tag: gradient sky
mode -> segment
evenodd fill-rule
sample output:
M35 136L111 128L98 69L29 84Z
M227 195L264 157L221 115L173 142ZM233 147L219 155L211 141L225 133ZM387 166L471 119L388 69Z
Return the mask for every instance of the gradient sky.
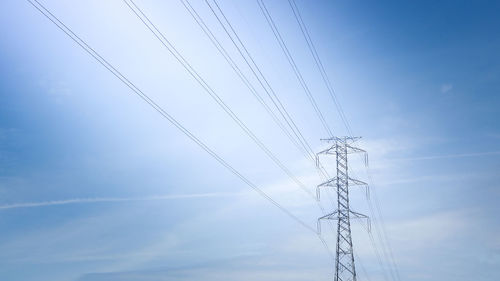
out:
M315 235L293 221L226 170L135 95L26 1L6 0L0 6L0 280L26 281L221 280L332 280L333 262ZM500 4L496 1L296 1L355 134L364 138L357 144L370 153L372 204L377 197L400 278L394 280L465 281L474 280L493 281L500 280L500 183L500 35ZM313 201L290 179L237 127L120 0L67 1L43 0L43 4L71 29L226 160L302 220L314 227L320 214ZM312 192L320 181L315 169L286 138L215 49L179 1L139 0L135 1L200 74L251 129ZM314 150L320 151L326 145L319 140L327 136L258 8L257 2L220 0L220 5ZM264 0L330 126L338 136L346 133L286 0ZM374 235L383 262L381 266L365 229L355 222L353 232L360 281L392 281L387 259L374 229ZM193 5L249 77L250 73L204 2L192 0ZM356 211L373 216L362 189L352 188L352 205ZM356 157L352 165L358 178L367 181L367 174ZM324 233L331 249L335 248L333 233ZM333 209L328 200L322 201L326 209Z

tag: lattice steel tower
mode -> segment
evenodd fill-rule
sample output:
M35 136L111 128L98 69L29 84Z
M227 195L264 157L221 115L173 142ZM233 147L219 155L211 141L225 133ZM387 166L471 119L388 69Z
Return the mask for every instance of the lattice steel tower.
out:
M349 177L348 160L348 154L353 153L365 153L364 150L357 148L351 145L361 137L334 137L323 140L333 144L330 147L318 153L318 156L323 154L336 156L336 176L317 186L317 191L318 199L320 196L320 189L323 187L331 187L336 188L337 196L337 209L331 213L319 218L318 221L318 231L321 232L321 220L326 219L337 220L336 255L334 281L356 281L356 273L350 222L351 218L364 218L368 219L368 217L359 213L350 210L349 199L349 187L353 185L363 185L367 187L366 183ZM318 169L320 167L319 158L317 158Z

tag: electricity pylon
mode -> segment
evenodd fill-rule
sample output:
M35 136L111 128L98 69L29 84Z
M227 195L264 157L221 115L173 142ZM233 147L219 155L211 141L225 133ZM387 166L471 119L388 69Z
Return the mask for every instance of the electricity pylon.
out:
M350 218L365 218L369 221L368 217L359 213L352 211L349 204L349 187L352 185L363 185L367 187L366 183L349 177L348 160L348 154L355 153L365 153L367 152L351 145L361 137L333 137L323 140L333 144L330 147L322 151L317 154L317 164L319 169L319 155L336 155L336 176L317 186L317 196L320 197L321 188L328 187L336 188L337 196L337 209L331 213L319 218L318 221L318 232L321 232L321 220L327 219L330 220L337 220L336 255L334 281L356 281L356 273L351 232Z

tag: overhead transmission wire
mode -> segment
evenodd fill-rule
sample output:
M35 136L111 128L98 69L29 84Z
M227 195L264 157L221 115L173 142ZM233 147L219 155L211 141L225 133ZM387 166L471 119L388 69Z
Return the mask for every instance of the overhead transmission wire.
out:
M292 55L290 54L289 50L280 33L265 4L262 0L257 0L259 7L272 31L288 61L292 68L303 89L307 95L310 102L328 134L333 137L333 134L325 120L314 99L308 87L306 82L305 82L301 73L294 60ZM366 272L360 260L358 260L362 269L366 274ZM324 167L320 166L320 170L324 170L325 172Z
M278 29L267 8L262 0L257 0L259 7L279 44L280 47L292 68L296 77L301 85L325 130L330 137L333 137L333 133L320 110L310 90L292 56ZM321 163L317 162L319 173L320 178L328 178L330 177L328 173ZM233 32L237 36L236 32L232 27L230 23L225 16L222 10L218 4L216 0L213 0L214 2L226 21L230 26ZM331 197L328 198L332 201ZM239 42L243 45L241 41Z
M283 132L288 136L290 140L305 157L310 159L315 165L315 156L304 150L308 148L301 147L298 143L288 131L281 121L267 104L265 100L260 95L253 85L241 70L211 30L206 24L202 17L199 14L193 7L189 1L185 0L180 0L180 1L195 21L219 52L245 85L273 119ZM322 166L322 170L319 174L321 178L321 173L328 178L329 176Z
M202 29L205 34L206 34L217 49L223 56L244 83L250 89L254 96L258 95L255 90L255 89L238 67L237 65L217 39L196 11L191 5L188 1L181 0L181 2ZM297 68L290 54L287 58L294 68L295 71ZM305 83L299 72L296 74L303 87ZM305 85L305 92L311 94L308 90L307 85ZM218 8L221 13L223 12L215 1L214 1ZM327 126L326 128L330 135L333 135ZM232 31L237 37L236 31L231 27ZM229 25L231 24L224 15L223 15ZM235 43L232 37L228 34L231 40ZM248 63L244 55L240 53L247 62ZM240 44L244 46L240 39ZM239 47L235 44L235 45L239 51ZM260 104L263 104L261 105L265 106L265 102ZM324 121L324 118L320 118L320 120ZM315 104L313 99L311 103ZM321 165L322 170L326 172ZM226 31L227 33L227 29L223 26ZM250 64L249 67L253 70ZM255 63L252 58L252 60L256 66ZM206 3L211 7L210 4ZM256 74L257 79L259 79ZM317 106L314 108L317 109ZM214 14L218 18L216 14ZM248 55L248 51L246 51Z
M267 23L271 29L275 38L292 69L296 77L305 93L324 129L329 137L333 137L334 136L333 132L328 124L325 119L321 111L304 78L291 53L290 53L289 49L273 19L263 0L257 0L259 7L265 18ZM328 180L329 176L328 173L319 161L317 164L320 178ZM328 192L329 201L333 201Z
M377 261L378 262L383 274L384 280L388 281L389 279L388 274L381 255L377 245L375 242L375 239L372 232L363 224L361 222L360 224L366 231L369 237L369 240L372 245L372 248L375 254ZM393 278L394 278L392 275L390 276Z
M329 137L333 137L334 135L332 130L326 121L315 99L310 90L308 85L304 79L302 74L294 59L292 54L290 53L289 49L273 19L263 0L257 0L259 7L265 18L267 23L271 29L275 38L292 69L296 77L305 93L324 129ZM318 164L318 168L321 173L329 179L328 173L319 161ZM330 201L332 201L329 192L328 194ZM321 179L321 174L319 175Z
M352 131L341 105L338 101L336 94L327 75L323 65L314 45L307 30L307 28L304 24L295 2L292 0L288 0L291 6L305 39L323 79L326 85L331 97L348 132L352 136ZM275 36L278 35L277 39L282 42L280 45L288 53L285 45L277 29L262 0L257 0L262 13L267 14L266 19L274 31L276 28ZM377 247L372 233L367 230L372 244L376 253L380 265L384 273L384 277L387 278L385 275L385 270ZM382 238L380 238L383 254L386 260L389 260L384 245ZM374 215L375 226L378 236L381 237L379 228ZM371 213L375 214L369 198L367 198ZM393 273L393 269L389 266L391 277L396 280ZM391 258L397 273L397 268L395 265L394 259L391 250ZM377 200L377 206L380 218L382 219L379 205ZM370 176L369 180L372 181ZM384 227L383 230L385 232ZM386 235L386 239L388 240Z
M295 62L293 56L290 52L288 47L281 34L263 0L257 0L259 7L265 18L267 23L272 30L273 34L276 39L288 62L292 68L297 79L302 87L308 98L312 106L323 126L327 134L331 137L334 135L317 104L310 90L301 73L299 68ZM369 280L369 277L360 259L357 259L360 266L365 275ZM328 175L328 173L323 166L319 163L318 171L324 171L322 175ZM328 222L331 227L334 232L335 228L332 222L329 219ZM329 193L328 192L328 196L331 202L332 200ZM321 173L320 176L321 179Z
M317 52L313 42L309 34L307 27L304 22L297 6L294 0L288 0L290 6L293 12L294 16L300 27L300 29L307 43L309 49L320 72L324 82L342 120L350 136L353 136L352 130L347 118L337 97L335 91L325 70L322 62ZM383 251L385 251L384 247L387 247L390 254L390 261L392 262L391 273L393 269L396 273L397 279L401 280L397 264L395 261L391 245L387 236L386 228L380 208L380 204L376 195L376 190L374 189L375 198L378 215L380 218L384 237L380 237ZM366 168L371 186L373 186L373 180L370 172L368 168ZM370 199L368 199L369 203L370 205ZM385 238L385 244L383 241Z
M307 43L307 45L321 74L323 80L327 88L331 98L335 105L340 116L350 135L352 135L352 131L350 126L345 115L341 105L339 102L335 91L331 84L330 80L326 72L322 62L317 52L313 42L310 36L306 26L303 21L302 17L296 4L294 0L288 0L289 3L293 11L294 16L299 24L302 33Z
M280 35L274 34L280 37L276 37L280 43L283 43L279 45L283 50L296 75L304 89L310 101L325 129L330 136L334 136L331 130L327 124L305 82L292 57L282 39ZM216 0L212 0L232 32L233 33L245 52L264 80L266 84L270 89L275 97L277 97L269 83L260 70L247 49L246 48L244 43L243 43L222 10ZM268 91L264 86L260 80L259 76L253 70L252 65L249 64L247 58L243 54L228 30L222 22L217 14L208 1L205 1L210 8L217 19L222 26L226 33L229 37L244 59L249 67L253 72L255 76L259 81L266 92ZM319 168L320 173L325 177L329 178L328 172L324 168L320 163ZM274 27L272 32L278 32L276 27L273 22L268 23ZM333 230L334 227L330 220L328 221ZM326 215L326 212L321 205L322 212ZM266 14L270 17L269 13ZM292 123L295 124L292 119ZM266 15L266 20L268 19ZM283 104L280 102L281 106ZM261 5L261 9L263 8ZM288 116L290 119L292 118Z
M333 137L333 133L325 119L315 100L296 63L291 54L287 45L277 27L265 4L262 0L257 0L259 7L272 31L274 36L278 42L280 47L284 54L288 62L292 68L296 77L305 93L315 112L323 126L325 130L330 137Z
M179 52L175 47L164 35L132 0L122 0L129 8L170 53L198 83L205 91L223 110L244 132L247 136L251 138L258 147L291 179L305 192L315 201L317 201L313 194L276 156L253 132L232 110L215 91L200 75L191 65Z
M217 38L206 24L198 13L187 0L180 0L181 2L203 31L209 38L210 40L232 68L252 93L259 101L278 124L281 123L279 119L273 117L277 117L258 93L255 88L248 79L245 75L240 69L222 45ZM306 153L303 155L307 158L310 158L315 165L315 156L303 150L308 148L297 147L301 152ZM281 126L279 127L289 136L285 127ZM324 169L320 172L329 177L328 174ZM294 144L298 143L292 139L291 140Z
M396 278L394 279L401 280L399 273L390 244L389 245L389 240L387 236L387 232L386 232L382 214L381 213L379 201L377 195L376 190L377 189L373 188L373 195L377 212L381 222L381 225L382 233L381 233L376 220L375 216L374 215L375 227L377 234L381 239L385 239L385 243L389 253L389 257L388 259L387 255L388 255L384 249L384 246L382 245L384 255L386 259L391 260L394 268ZM371 201L372 200L368 200L368 204L371 212L374 213L373 209L373 205ZM373 181L369 170L367 170L368 176L372 187L373 185ZM391 270L391 274L393 274L392 272Z
M206 24L203 19L193 7L188 0L180 0L183 5L206 35L238 76L260 103L272 117L273 119L294 144L299 144L290 134L288 130L278 118L260 95L253 85L241 70L211 30ZM315 155L312 151L308 151L309 144L301 146L296 145L297 149L303 153L305 157L310 159L316 165L316 160ZM321 166L322 170L321 172L324 176L329 177L328 173ZM246 61L246 58L239 48L240 54ZM246 64L252 69L250 63ZM286 120L286 116L282 117ZM259 78L256 74L256 78L259 79ZM239 47L235 44L236 48Z
M352 137L352 131L344 112L336 96L336 94L327 75L323 65L309 34L294 0L288 0L296 19L299 24L301 31L305 38L309 49L314 59L332 99L346 128ZM386 243L390 253L390 260L392 261L394 269L390 266L390 272L394 279L395 279L392 271L395 270L399 279L400 279L396 264L393 255L392 250L389 244L384 224L382 227L385 237L386 242L384 244L383 238L378 229L378 225L376 224L376 230L381 242L384 257L388 260L384 245ZM262 0L257 0L261 9L265 14L268 13ZM383 222L383 217L381 214L379 202L377 200L376 204L379 217ZM266 16L266 19L273 29L274 33L274 25L271 17ZM374 214L370 199L368 198L372 214ZM281 48L286 47L286 45L280 44ZM372 182L371 176L369 176L370 181ZM375 217L374 220L376 222Z
M288 125L293 124L292 130L295 128L300 134L294 134L298 137L301 136L303 140L301 143L305 145L304 149L310 151L312 161L315 162L315 155L307 141L303 136L290 115L274 91L249 52L233 27L216 1L214 0L214 2L225 21L236 38L236 41L230 33L208 1L205 1L223 28L233 44L236 48L262 87L266 92L282 116L288 124ZM228 63L236 65L230 56L217 39L213 33L189 2L189 0L181 0L181 2L212 42L223 55ZM322 173L324 177L329 177L328 173L320 163L320 173ZM326 211L322 205L317 201L318 206L324 215L326 215ZM264 79L265 83L270 89L272 95L271 95L260 78ZM284 115L277 104L279 104L285 113ZM235 41L239 42L244 52L241 49ZM232 68L237 72L238 68ZM273 97L278 101L275 103ZM244 54L248 55L248 60ZM286 121L290 118L290 122ZM245 75L242 73L238 73L238 74ZM259 73L260 77L256 74ZM253 86L252 89L256 89ZM254 70L255 67L257 71Z
M386 266L389 268L389 275L393 280L397 280L396 279L388 263L389 259L388 259L386 251L383 244L381 240L380 231L377 222L376 218L371 202L370 197L367 192L367 196L366 196L369 208L369 210L372 215L372 221L374 221L375 229L377 236L374 236L370 229L361 223L361 225L366 231L369 237L369 241L372 247L379 265L382 271L385 280L387 281L389 280ZM356 174L349 164L348 165L349 169L354 176L354 178L358 178ZM379 239L380 243L381 251L378 246L376 242L375 237ZM383 261L384 257L387 263ZM382 254L379 253L382 252Z
M270 202L281 211L294 221L309 231L313 232L318 238L331 257L333 257L333 253L329 248L325 240L317 233L315 229L296 216L283 206L276 201L232 166L185 127L139 88L89 45L53 14L42 4L36 0L27 0L30 4L49 20L87 53L125 85L125 86L131 90L141 99L150 106L164 118L213 158L230 172L236 176L256 192L262 197Z
M281 123L279 119L275 118L276 116L261 97L255 88L228 53L214 34L188 0L180 0L183 5L198 25L230 66L246 86L265 108L268 113L272 116L274 121L278 123ZM329 178L328 173L322 165L318 171L319 176L325 178ZM249 68L253 70L248 61L239 48L238 45L234 44L249 67ZM306 157L306 158L310 157L314 164L316 164L315 156L310 153ZM287 134L287 129L280 125L280 128ZM322 206L319 207L326 216L326 212ZM307 148L298 147L298 149L302 151ZM254 71L255 78L259 79L259 78ZM333 229L333 226L329 220L329 222ZM295 144L297 142L291 141ZM332 259L334 259L333 254L332 255ZM228 37L232 40L231 36ZM291 136L288 133L287 136ZM244 43L240 40L242 44Z
M361 270L363 273L365 277L368 281L371 281L371 277L370 279L369 275L366 270L361 261L360 257L356 254L354 254L356 259L357 260L359 265L360 265Z
M218 15L215 10L209 2L205 1L231 41L250 69L266 93L282 116L293 131L297 130L298 134L295 134L301 143L305 145L304 147L310 154L311 160L316 164L316 157L309 144L292 118L264 75L234 28L223 12L216 0L213 0L214 3L221 16ZM215 37L208 26L204 25L201 18L194 8L190 5L189 0L183 0L188 4L189 8L185 5L186 9L194 11L200 20L198 23L202 23L202 29L206 29ZM320 172L325 177L329 178L328 173L320 163ZM318 206L325 215L326 212L321 204L317 202ZM220 19L223 18L225 23Z
M277 95L255 61L238 34L216 0L212 0L220 14L220 17L211 4L206 0L204 1L206 3L227 35L246 63L259 83L287 123L293 131L298 130L298 136L303 140L300 142L305 144L305 149L308 150L314 163L316 164L316 155L307 141L303 136L303 135ZM323 175L324 178L329 178L330 176L320 162L319 165L319 176ZM325 212L324 208L320 205L319 205L324 214ZM188 4L190 0L185 0ZM224 19L224 22L221 20ZM273 100L276 99L276 102Z
M229 54L211 30L206 24L204 20L192 6L189 1L183 0L179 0L183 5L214 46L223 57L244 84L263 107L273 120L298 150L307 158L314 160L314 156L309 153L292 135L287 128L266 102L236 63Z
M274 35L287 59L302 87L309 99L318 117L322 123L327 133L330 137L333 137L333 133L329 127L311 92L292 56L281 34L263 0L257 0L258 5ZM360 266L366 275L366 272L362 263L361 260L357 259ZM320 166L320 170L324 170L324 167Z
M299 146L297 142L290 134L287 129L274 113L252 84L238 66L211 30L206 24L202 17L199 14L193 7L189 1L185 0L180 0L180 1L198 25L230 66L259 102L262 105L284 133L288 136L292 143L296 145L297 149L303 153L305 157L311 159L314 165L316 160L314 155L306 152L303 147ZM328 172L321 166L322 170L318 172L321 179L322 174L325 178L329 178Z
M265 77L258 65L255 62L252 56L227 18L216 1L213 1L220 15L215 10L212 4L205 0L206 3L219 23L250 69L252 73L263 89L268 97L292 131L295 136L300 140L300 142L311 155L316 155L289 113L286 109L267 79Z
M220 101L219 105L224 106L223 109L225 109L226 113L230 113L235 117L237 121L239 121L238 125L242 124L244 129L248 129L250 137L254 136L252 132L247 128L243 122L238 119L238 118L207 83L203 79L186 60L176 49L173 45L156 26L144 13L137 5L133 0L122 0L134 13L141 21L155 36L169 51L185 68L191 75L210 95L213 98L217 101ZM299 185L302 189L312 196L320 210L324 213L326 212L323 207L318 201L302 183L296 179L297 178L292 177ZM317 233L319 238L332 257L333 257L333 254L329 248L327 243L319 233ZM260 141L255 137L256 142L258 145ZM188 1L186 0L187 4L192 8ZM285 168L284 165L279 168ZM132 6L128 3L129 1L132 5ZM142 19L141 15L144 17ZM149 27L148 23L151 25ZM288 170L283 170L286 172ZM287 173L289 176L291 174Z
M203 19L193 7L188 0L180 0L183 5L186 9L203 31L227 62L253 94L272 116L275 116L267 105L265 101L261 99L259 94L245 75L227 52L220 42L210 29L205 23ZM329 177L328 173L323 166L320 166L322 170L318 172L320 176L322 175L327 178ZM318 201L317 203L322 212L326 215L326 211ZM315 163L315 156L309 154L311 160ZM280 126L283 131L287 129ZM305 155L307 159L309 155ZM246 58L241 54L245 60ZM273 118L276 121L280 121ZM334 258L332 253L333 260Z
M155 36L176 58L180 62L186 62L188 68L183 64L188 71L197 81L201 85L207 87L203 87L207 92L210 90L218 99L215 101L220 100L223 105L225 106L218 96L195 71L187 62L176 50L173 46L168 40L142 11L132 0L129 0L133 7L125 0L123 1L134 13L148 28ZM332 258L333 255L326 242L318 232L317 234L324 246L329 252ZM323 206L316 200L315 201L321 211L325 213ZM302 184L301 188L307 191L306 187ZM232 112L226 105L228 111L232 113ZM308 193L316 199L309 191ZM172 50L167 47L172 46ZM158 34L156 34L153 30L154 29ZM196 76L191 73L195 72ZM147 23L151 24L151 28ZM144 20L141 16L140 15L144 16ZM179 57L175 56L177 53ZM162 41L163 38L166 42ZM253 135L252 133L248 136ZM199 80L195 78L201 79Z
M298 134L295 134L298 138L302 140L301 143L305 144L305 148L312 156L314 162L316 162L316 155L296 124L288 112L265 76L262 72L236 31L216 0L212 0L220 15L220 17L212 5L206 0L204 0L229 38L244 60L259 83L273 103L281 115L293 131L297 130ZM329 178L328 173L321 164L319 164L320 172L325 177ZM324 214L326 212L322 206L318 204Z
M217 101L219 105L223 106L229 110L225 113L232 113L231 109L227 107L219 97L206 83L187 62L176 50L173 46L159 30L142 11L135 3L131 0L130 1L140 14L144 16L145 20L132 8L126 0L122 0L134 13L148 28L155 36L169 51L180 63L185 62L187 63L187 68L183 63L183 65L188 71L207 92L212 93L211 96L213 98ZM291 172L288 171L284 165L281 166L277 163L280 168L285 169L284 171L297 183L298 183L300 188L307 192L315 201L320 210L325 213L323 206L319 203L312 193L299 181L295 177L291 176ZM333 254L328 245L322 236L318 232L317 234L323 245L327 250L333 259ZM159 34L166 42L163 42L158 35ZM173 48L173 51L165 44L166 43ZM249 129L242 122L243 128ZM273 159L270 155L271 159L279 161L276 157ZM258 144L259 140L252 139ZM146 24L146 20L153 28ZM250 137L254 134L250 130ZM218 101L219 99L222 103L222 105ZM158 34L156 34L153 30L154 29ZM239 119L234 115L236 118L239 122ZM175 56L177 53L179 57ZM192 74L194 72L196 76ZM196 79L197 77L201 80Z

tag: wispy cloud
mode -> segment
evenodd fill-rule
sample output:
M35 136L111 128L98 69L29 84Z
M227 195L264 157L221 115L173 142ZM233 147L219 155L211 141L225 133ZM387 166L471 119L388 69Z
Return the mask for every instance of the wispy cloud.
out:
M61 200L57 200L34 202L29 202L19 203L0 205L0 210L20 208L30 208L37 207L52 206L74 204L95 203L106 202L122 202L145 201L170 200L179 199L201 198L218 197L225 197L238 196L238 193L199 193L197 194L185 194L163 195L152 196L142 197L108 197L86 198L76 198Z
M444 83L446 84L442 84L441 87L441 91L442 93L446 93L452 90L453 89L453 85L450 83Z
M442 159L455 158L472 157L485 156L500 155L500 151L491 151L487 152L467 153L451 154L443 155L425 156L419 157L405 158L391 159L387 159L387 161L408 161L429 160Z

